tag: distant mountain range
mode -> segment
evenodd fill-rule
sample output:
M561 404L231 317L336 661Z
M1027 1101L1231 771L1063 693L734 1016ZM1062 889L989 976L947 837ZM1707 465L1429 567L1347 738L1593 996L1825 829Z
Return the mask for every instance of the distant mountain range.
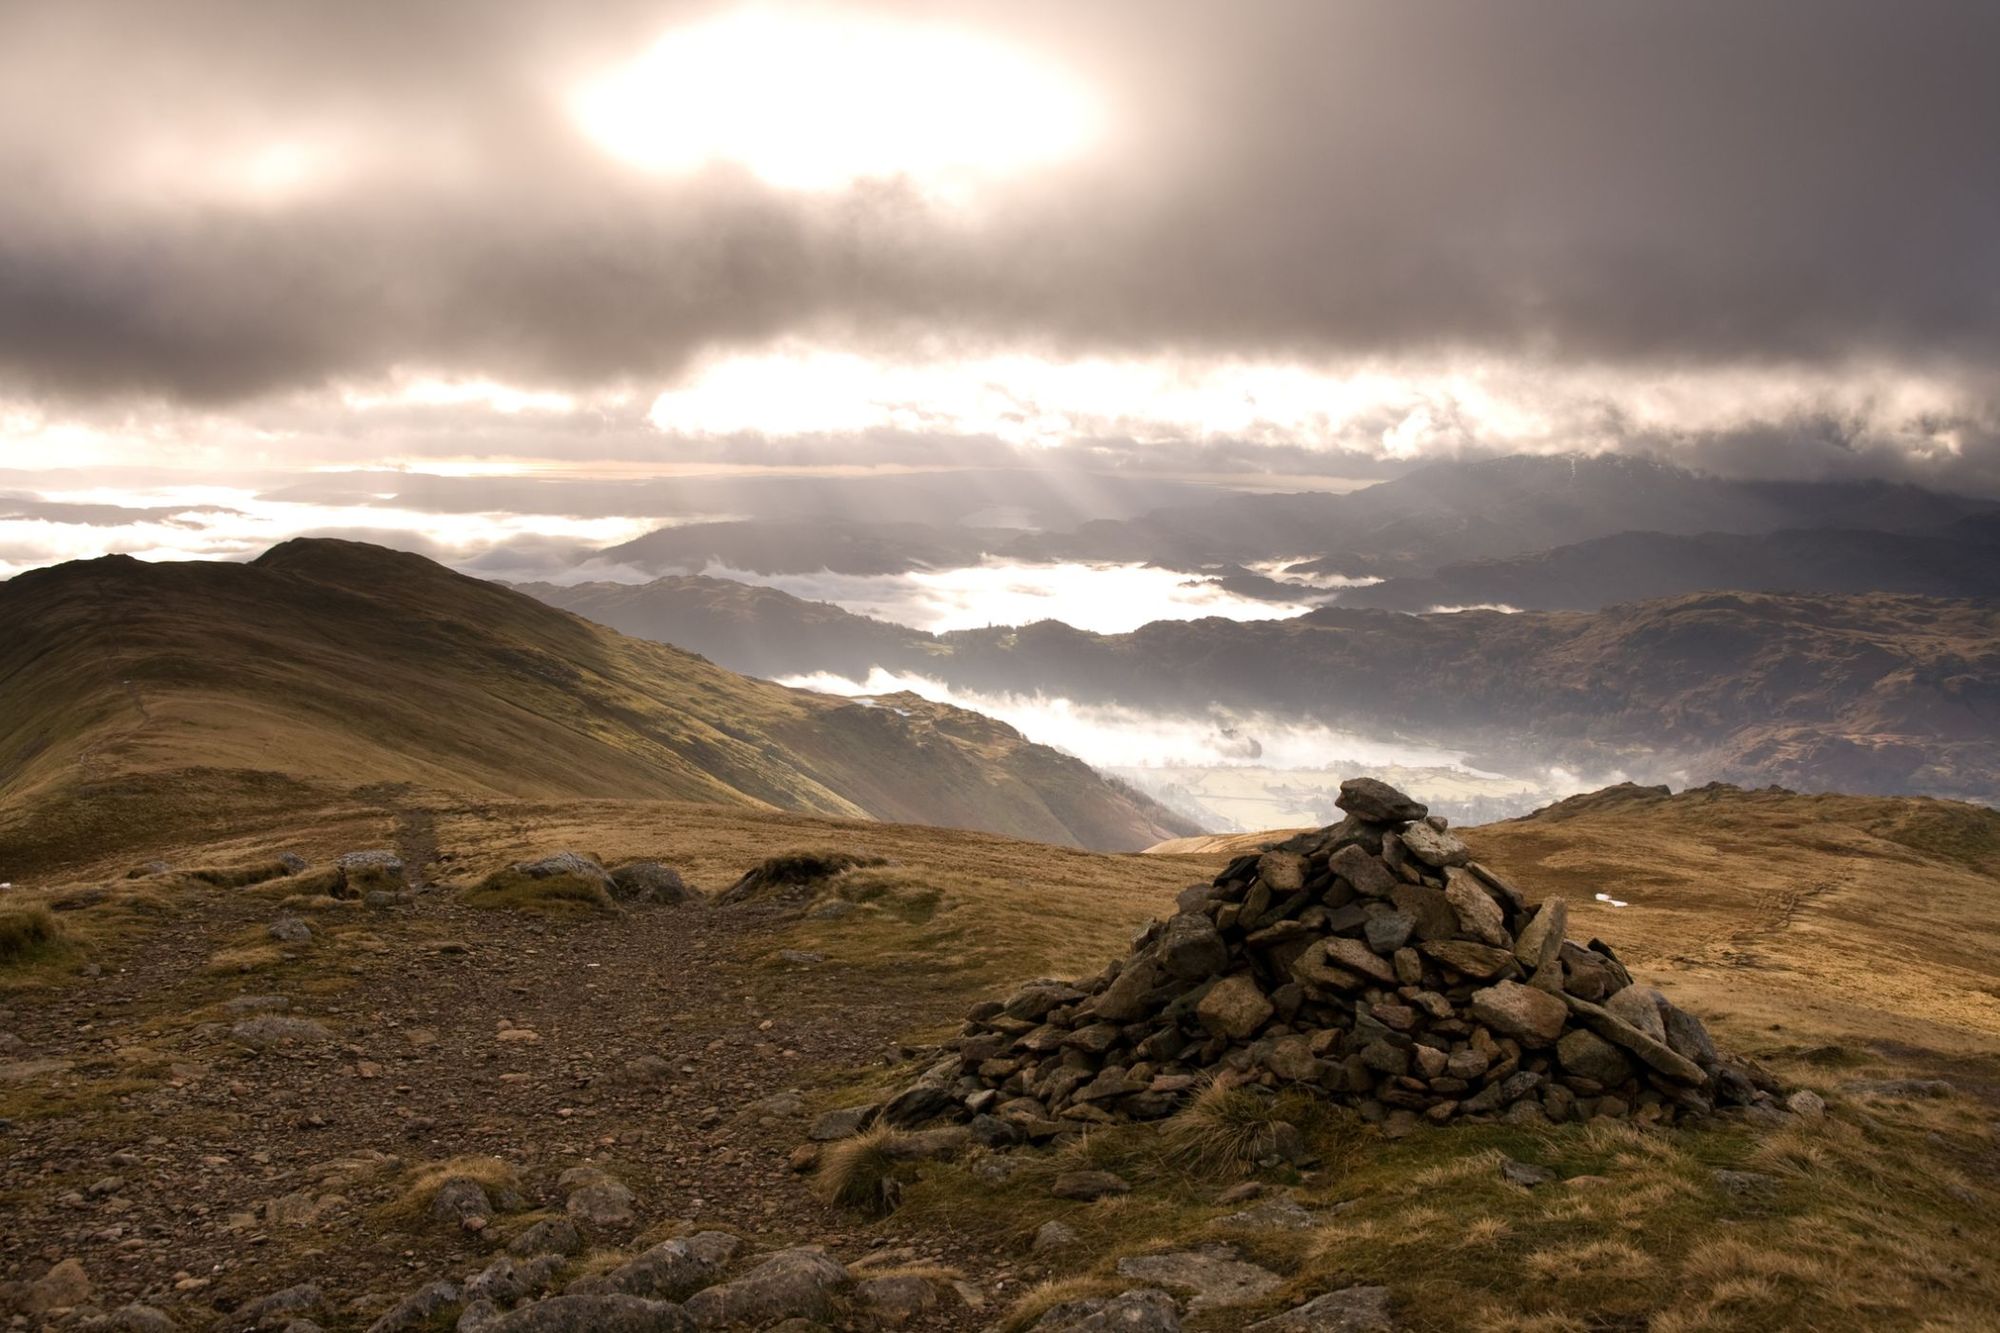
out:
M1716 589L1813 593L1887 592L1951 598L2000 598L2000 524L1983 514L1929 534L1840 529L1796 529L1764 534L1626 532L1511 558L1450 564L1428 575L1401 577L1339 593L1339 605L1419 611L1445 607L1496 605L1525 610L1595 609L1614 604Z
M249 563L144 563L122 556L58 565L0 583L0 867L21 869L40 855L69 855L76 840L119 838L134 820L179 820L200 799L310 800L372 784L406 784L449 793L537 798L624 797L710 802L842 816L954 825L1100 849L1137 849L1189 827L1153 803L989 718L909 697L877 705L824 696L745 678L686 651L625 637L498 586L453 573L421 557L340 540L294 540Z
M1197 715L1214 705L1314 720L1376 736L1401 735L1521 762L1860 792L1912 792L2000 801L2000 603L1889 595L1698 593L1593 612L1412 614L1331 606L1289 620L1157 622L1125 635L1090 634L1056 622L932 635L874 621L767 589L702 578L672 578L640 586L531 587L533 594L630 633L688 645L745 671L773 676L826 670L860 681L872 667L929 677L966 691L1035 693Z
M1389 481L1346 493L1232 494L1159 508L1145 514L1030 532L978 525L978 515L928 522L864 513L799 520L766 518L668 527L603 552L601 557L658 574L698 573L712 565L765 574L818 572L877 574L973 563L984 557L1008 560L1130 562L1240 574L1247 565L1293 560L1293 576L1420 577L1466 562L1509 559L1622 534L1761 534L1803 529L1835 529L1931 535L1969 518L1992 519L2000 504L1879 481L1819 482L1732 480L1638 459L1610 456L1505 457L1431 464Z

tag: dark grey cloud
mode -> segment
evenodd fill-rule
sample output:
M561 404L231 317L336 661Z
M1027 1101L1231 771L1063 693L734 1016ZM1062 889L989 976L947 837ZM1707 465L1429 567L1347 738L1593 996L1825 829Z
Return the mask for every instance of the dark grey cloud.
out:
M1104 90L1119 139L1109 158L1026 178L969 225L890 183L825 197L789 194L722 170L679 183L635 176L579 139L550 97L564 76L636 53L664 28L711 7L665 4L207 2L0 4L0 374L41 393L83 398L138 392L208 403L415 365L573 386L670 375L693 354L796 332L894 348L921 334L1089 351L1394 356L1440 352L1649 365L1882 361L1974 366L2000 349L2000 178L1990 150L2000 115L2000 7L1971 0L1819 0L1400 4L1278 0L1247 6L1155 1L871 6L957 21L1046 52ZM161 134L215 150L257 134L327 131L358 145L356 175L330 192L267 208L231 207L128 167L134 152Z

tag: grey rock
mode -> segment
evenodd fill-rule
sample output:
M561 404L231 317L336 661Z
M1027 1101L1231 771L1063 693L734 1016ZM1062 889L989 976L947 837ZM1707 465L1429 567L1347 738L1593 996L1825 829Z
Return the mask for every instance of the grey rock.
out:
M173 1333L180 1327L165 1312L151 1306L134 1303L117 1308L99 1320L84 1327L104 1333Z
M1661 1010L1666 1033L1666 1042L1671 1050L1706 1071L1714 1071L1720 1063L1719 1052L1701 1020L1671 1003L1665 1003Z
M1377 898L1389 896L1400 882L1384 862L1355 843L1338 849L1329 859L1327 868L1346 880L1361 896Z
M435 1190L428 1211L433 1221L462 1227L469 1223L482 1224L493 1216L494 1210L484 1187L477 1180L459 1176L444 1179Z
M1253 977L1246 973L1236 973L1217 982L1195 1008L1196 1017L1212 1033L1235 1040L1250 1036L1272 1016L1274 1008Z
M1396 1325L1392 1313L1390 1289L1382 1286L1354 1286L1319 1296L1289 1311L1249 1326L1248 1333L1395 1333Z
M1648 987L1628 986L1617 991L1605 1000L1603 1007L1615 1016L1657 1042L1666 1044L1667 1034L1662 1009L1665 999L1658 991Z
M1230 1247L1217 1246L1200 1249L1127 1257L1117 1261L1117 1274L1171 1290L1192 1293L1187 1308L1190 1314L1254 1303L1284 1285L1284 1279L1275 1272L1241 1260Z
M1337 807L1363 820L1381 824L1397 824L1425 819L1429 808L1388 784L1376 779L1363 777L1343 781L1335 803Z
M565 1172L560 1187L569 1191L565 1201L565 1211L571 1218L592 1230L621 1230L631 1227L635 1220L635 1196L630 1189L600 1171L586 1167Z
M1030 1333L1180 1333L1181 1327L1177 1305L1166 1292L1155 1289L1136 1289L1108 1298L1090 1298L1062 1303L1045 1312L1030 1328Z
M267 934L273 940L284 943L309 943L313 937L313 932L309 924L299 917L289 915L280 917L269 924Z
M1561 1035L1568 1017L1568 1011L1563 1001L1542 991L1511 981L1502 981L1493 986L1474 992L1468 1005L1471 1016L1495 1031L1519 1041L1523 1046L1538 1047L1550 1045Z
M738 1238L725 1232L709 1231L655 1245L618 1268L595 1279L589 1294L604 1292L625 1294L661 1300L681 1300L716 1281L742 1245Z
M479 1273L467 1279L459 1296L467 1303L486 1302L498 1307L511 1305L527 1297L540 1294L550 1289L565 1266L565 1257L555 1254L545 1254L522 1262L503 1254Z
M1672 1051L1668 1046L1633 1027L1605 1008L1566 993L1560 999L1584 1026L1606 1040L1632 1053L1656 1071L1681 1082L1699 1086L1707 1082L1707 1075L1699 1066Z
M235 1023L230 1030L231 1039L244 1046L260 1051L284 1047L316 1046L331 1040L331 1034L325 1026L315 1020L275 1014L266 1014Z
M261 1333L283 1329L297 1316L322 1307L322 1296L317 1285L306 1283L286 1288L247 1303L231 1313L216 1325L216 1333Z
M736 1280L709 1287L691 1296L682 1308L697 1329L716 1329L739 1325L758 1326L786 1318L827 1319L833 1312L836 1295L852 1281L845 1267L818 1248L804 1247L778 1252Z
M1368 918L1364 925L1364 935L1369 948L1379 955L1388 956L1407 943L1416 925L1414 917L1400 911L1393 911Z
M1137 1018L1146 1011L1156 992L1167 978L1166 970L1152 953L1143 953L1130 959L1115 978L1089 1006L1089 1012L1099 1018L1115 1022L1127 1022Z
M878 1103L830 1110L816 1118L808 1131L809 1139L819 1142L833 1141L854 1136L871 1125L883 1110Z
M1786 1109L1803 1119L1811 1121L1821 1120L1825 1117L1827 1108L1824 1099L1814 1091L1807 1089L1800 1089L1789 1095L1785 1100Z
M1169 976L1182 981L1199 981L1213 975L1228 964L1228 947L1206 912L1179 912L1167 922L1156 945L1156 955L1161 966Z
M583 1250L583 1240L576 1226L566 1218L547 1218L533 1224L514 1237L508 1246L509 1253L521 1257L533 1257L545 1255L573 1256Z
M1091 1201L1108 1195L1129 1193L1130 1184L1110 1172L1098 1170L1079 1170L1059 1174L1051 1187L1051 1193L1058 1198L1082 1201Z
M1032 1252L1038 1254L1054 1253L1073 1247L1079 1240L1076 1231L1059 1220L1049 1220L1037 1229L1030 1246Z
M436 1280L411 1293L369 1325L368 1333L406 1333L425 1326L440 1312L460 1302L459 1289L448 1281Z
M859 1282L854 1289L854 1302L881 1327L901 1328L937 1307L941 1301L937 1287L930 1279L914 1274L877 1277Z
M1260 1201L1247 1209L1221 1218L1220 1225L1261 1230L1308 1230L1318 1225L1319 1219L1315 1213L1291 1199L1278 1198Z
M1446 898L1458 920L1461 934L1467 935L1486 945L1511 950L1515 944L1506 931L1501 906L1484 887L1479 879L1466 871L1453 866L1447 872Z
M1556 1179L1556 1173L1544 1167L1507 1158L1501 1165L1501 1175L1507 1183L1530 1189Z
M1470 851L1466 844L1453 833L1437 830L1427 823L1420 822L1412 824L1400 834L1402 844L1411 857L1434 869L1463 866L1470 858Z
M1589 1031L1579 1028L1564 1035L1557 1043L1557 1057L1563 1069L1570 1074L1593 1080L1607 1087L1614 1087L1632 1076L1635 1068L1622 1050Z
M944 1115L952 1114L959 1109L959 1102L950 1089L920 1083L903 1091L889 1101L881 1112L882 1122L897 1128L913 1128Z
M698 1327L680 1305L625 1295L570 1295L564 1294L523 1306L478 1326L478 1333L693 1333Z

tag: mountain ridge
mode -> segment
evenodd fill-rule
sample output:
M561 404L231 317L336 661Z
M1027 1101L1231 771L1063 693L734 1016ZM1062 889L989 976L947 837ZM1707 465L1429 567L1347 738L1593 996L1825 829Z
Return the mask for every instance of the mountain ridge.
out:
M22 818L106 785L186 770L259 775L325 788L401 782L435 790L532 798L584 796L713 801L842 816L962 825L1079 845L1138 848L1176 820L1062 753L1027 742L1004 724L920 700L893 710L751 680L678 648L628 638L500 586L453 573L421 557L328 538L287 541L253 562L147 563L116 556L29 572L0 586L0 813L13 816L12 854L21 855Z

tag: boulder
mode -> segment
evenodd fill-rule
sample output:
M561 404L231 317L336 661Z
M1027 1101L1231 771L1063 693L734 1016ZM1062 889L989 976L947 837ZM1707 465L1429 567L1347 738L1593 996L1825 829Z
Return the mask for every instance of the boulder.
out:
M478 1333L694 1333L699 1327L678 1304L624 1295L573 1295L563 1294L526 1305L475 1326Z
M1362 777L1342 781L1335 805L1360 819L1379 824L1400 824L1424 819L1428 812L1428 806L1414 800L1390 785L1373 778Z
M1471 1016L1496 1032L1513 1038L1529 1048L1552 1045L1562 1034L1569 1014L1562 1001L1542 991L1511 981L1502 981L1472 994L1469 1006Z
M1234 1040L1246 1038L1267 1022L1276 1010L1253 977L1246 973L1237 973L1216 983L1196 1006L1196 1017L1211 1033Z
M738 1278L697 1291L681 1307L695 1329L722 1329L734 1326L758 1327L791 1317L826 1321L834 1312L835 1297L852 1282L846 1268L817 1247L801 1247L778 1252Z
M1404 848L1412 858L1434 869L1463 866L1470 858L1470 851L1466 844L1454 834L1435 829L1425 822L1412 824L1400 833L1400 839Z
M1048 1310L1030 1328L1029 1333L1180 1333L1181 1326L1177 1304L1166 1292L1155 1289L1135 1289L1107 1298L1089 1298L1062 1303Z
M1585 1029L1578 1028L1567 1033L1556 1043L1557 1059L1565 1072L1594 1081L1608 1088L1620 1085L1634 1074L1634 1066L1621 1049Z
M1501 906L1486 890L1478 879L1466 871L1453 867L1447 871L1446 899L1452 908L1459 924L1460 933L1486 945L1512 950L1516 944L1508 935Z
M1241 1260L1230 1246L1212 1246L1197 1249L1120 1258L1115 1269L1120 1277L1131 1278L1175 1292L1189 1292L1188 1314L1255 1303L1284 1285L1284 1277L1267 1269Z
M22 1306L27 1314L41 1314L82 1305L90 1298L92 1284L81 1262L73 1257L64 1259L50 1267L42 1276L27 1284Z
M1156 957L1167 976L1182 981L1204 980L1222 970L1228 964L1228 945L1206 913L1198 911L1185 911L1177 914L1167 922L1156 945Z
M1353 1286L1322 1295L1281 1314L1249 1325L1248 1333L1395 1333L1396 1325L1392 1314L1390 1290L1383 1286Z

